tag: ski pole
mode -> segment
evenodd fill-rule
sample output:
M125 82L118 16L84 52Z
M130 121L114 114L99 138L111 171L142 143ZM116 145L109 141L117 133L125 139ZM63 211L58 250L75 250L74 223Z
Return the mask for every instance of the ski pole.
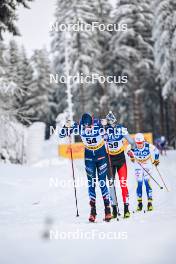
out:
M161 179L167 191L169 192L169 190L166 185L164 180L157 166L155 166L159 176L160 176Z
M71 143L72 143L71 140L71 134L69 134L69 138L70 152L71 161L72 169L72 174L74 186L75 201L76 207L76 212L77 210L76 215L78 217L79 217L78 204L77 193L75 181L75 175L74 168L73 159L73 155Z
M118 216L120 216L120 213L118 203L116 191L114 183L114 178L113 173L111 160L109 152L109 148L108 143L106 140L107 151L109 164L111 177L113 180L112 185L113 183L113 188L115 196L116 203L118 212Z
M137 162L142 168L150 177L158 186L160 189L164 189L163 188L152 176L139 162Z

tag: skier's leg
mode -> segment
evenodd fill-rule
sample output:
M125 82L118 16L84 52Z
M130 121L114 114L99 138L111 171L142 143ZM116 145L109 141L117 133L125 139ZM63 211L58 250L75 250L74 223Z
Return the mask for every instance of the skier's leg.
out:
M96 182L96 166L94 162L90 160L85 160L85 166L87 175L88 185L88 192L90 200L91 201L96 202L96 194L95 190Z
M152 194L152 187L151 187L149 175L145 172L144 173L144 179L146 190L148 200L148 204L147 206L149 211L153 210L152 201L152 197L153 199ZM152 174L151 173L151 167L146 165L145 166L145 170L149 172L148 173Z
M106 157L97 161L97 165L98 177L99 184L101 191L105 207L105 220L108 221L112 218L110 206L110 200L109 193L106 182L107 170L107 161Z
M143 206L142 203L142 194L143 178L143 171L141 167L138 167L140 166L136 164L135 167L135 174L137 182L137 187L136 191L138 204L137 211L141 211Z
M152 200L152 189L149 178L147 177L148 178L144 178L144 182L145 182L146 189L148 200Z
M117 207L118 207L116 192L115 187L115 181L116 167L113 162L113 161L110 156L111 161L110 159L111 164L109 164L109 159L108 162L108 168L107 175L109 182L109 191L111 204L112 210L112 214L113 218L116 218L118 213Z
M95 221L96 213L96 194L95 190L96 184L96 165L94 160L90 158L86 157L88 158L85 157L85 167L87 175L88 183L88 191L90 202L91 211L90 214L89 221L93 222Z
M135 169L135 173L137 181L137 190L136 188L137 199L142 201L142 192L143 178L143 173L141 169Z
M144 173L144 181L146 189L147 197L147 198L152 200L152 187L151 187L149 174L151 174L152 169L150 164L146 164L142 167L144 167L146 171L142 172Z
M122 196L124 204L124 217L126 218L130 217L129 206L129 194L127 184L127 168L126 161L124 161L118 169L117 172L118 170L118 172L120 183L122 194Z
M110 201L109 194L106 182L107 168L107 160L105 159L103 159L97 162L98 178L99 184L101 191L105 206L108 205L109 207Z
M110 161L109 163L109 159L107 159L107 165L108 163L107 172L107 177L109 181L109 191L111 203L112 206L117 206L117 201L115 191L115 186L114 188L115 182L113 181L115 181L116 165L115 167L112 160L110 160ZM109 158L111 159L111 157ZM111 161L111 165L110 163Z
M127 184L127 167L126 162L123 162L122 166L117 170L118 172L119 179L121 188L123 201L124 203L128 203L129 201L129 194Z

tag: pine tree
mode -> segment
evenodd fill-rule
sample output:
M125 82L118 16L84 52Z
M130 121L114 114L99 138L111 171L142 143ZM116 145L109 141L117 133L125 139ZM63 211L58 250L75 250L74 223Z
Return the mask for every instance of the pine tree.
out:
M112 100L112 101L116 100L115 108L116 112L120 112L120 116L123 112L129 113L123 116L127 119L121 120L127 123L130 128L134 131L143 129L144 118L143 114L143 110L141 106L142 102L142 98L147 87L152 85L153 63L153 50L151 37L152 31L152 20L153 16L150 8L149 1L145 0L140 1L136 0L119 0L117 3L116 8L113 15L114 19L113 23L118 24L127 24L127 30L114 32L110 42L111 58L109 62L109 67L114 76L119 76L128 75L128 84L118 87L117 85L117 97Z
M15 73L15 64L16 60L14 59L19 57L10 55L16 55L18 54L11 51L17 50L17 46L13 43L10 50L5 46L3 42L0 42L0 121L1 125L0 134L0 160L6 161L10 161L16 163L23 163L24 159L23 155L24 153L24 128L17 120L17 110L14 106L14 97L18 94L18 89L17 85L14 81L14 74L10 81L9 79L10 74L9 69L11 69L13 74ZM9 59L14 62L13 67L9 66Z
M73 42L72 50L70 51L71 71L71 75L83 74L83 76L91 75L95 73L96 74L101 74L99 64L100 51L99 48L97 34L96 30L88 32L89 31L72 32L71 39ZM74 109L78 118L83 112L87 111L91 112L94 104L94 98L96 97L91 95L96 94L95 88L98 84L98 81L94 84L88 84L84 82L79 84L73 84L72 87L73 91ZM90 24L95 21L97 18L95 10L94 1L79 1L77 0L73 10L75 14L74 17L74 23L80 22L86 24Z
M6 92L7 88L7 75L6 77L7 69L7 60L5 58L5 54L6 48L3 42L1 40L0 42L0 90L1 94Z
M51 34L52 39L51 46L52 63L51 72L53 75L57 74L57 75L59 79L63 76L65 75L65 37L63 32L61 31L56 31L54 30ZM54 98L57 105L56 111L58 113L56 114L61 113L65 110L67 106L66 99L66 84L61 82L58 84L53 84L54 86L55 94ZM71 3L71 1L69 0L65 0L67 1L57 1L57 4L55 14L55 22L57 26L65 23L66 16L67 18L68 16L68 10Z
M20 61L18 68L18 84L20 88L20 92L16 97L15 103L14 103L16 108L18 111L18 120L22 123L26 125L30 124L31 120L30 121L30 116L27 115L28 110L26 103L33 87L33 69L30 61L27 57L24 47L21 47L23 48L19 51Z
M19 97L23 96L23 92L21 88L20 75L20 68L22 67L21 62L21 60L19 48L15 40L12 40L9 42L7 59L8 61L7 71L6 75L8 80L9 86L11 91L13 91L13 96L10 100L11 102L11 106L13 114L17 116L18 114L19 105L18 107L16 103L16 102Z
M31 59L31 61L33 69L33 81L31 85L31 87L28 93L27 99L25 103L25 108L24 106L23 111L25 111L25 115L33 122L38 121L47 122L47 121L49 117L49 97L50 89L51 89L49 77L50 71L50 65L48 52L44 49L42 50L35 50L35 51Z
M9 43L9 57L8 61L9 61L8 73L8 77L9 81L13 82L14 84L14 85L18 86L19 77L18 75L20 60L19 49L17 44L15 40L11 40Z
M32 0L15 0L11 1L7 0L2 0L4 1L0 1L0 38L2 41L2 34L7 31L13 34L14 35L20 35L19 31L15 23L17 20L17 13L16 15L17 7L21 5L22 5L26 8L29 8L28 3L29 2L34 1Z
M154 13L155 11L154 21L153 36L155 43L154 49L155 61L155 66L157 71L157 75L160 101L160 109L161 117L160 115L161 125L161 133L167 134L168 140L170 140L170 133L172 136L176 135L176 130L175 126L176 125L172 126L176 121L176 66L175 51L176 53L176 4L174 0L155 0L153 5Z
M97 35L96 37L98 41L99 58L98 56L97 61L97 66L98 70L101 75L102 76L107 77L109 73L108 70L107 58L109 54L110 49L109 48L109 42L111 38L111 32L107 30L107 25L111 23L112 21L111 15L112 9L111 3L105 0L98 0L93 2L95 7L97 20L95 21L98 21L99 25L105 25L105 30L97 30ZM103 116L108 113L109 105L109 100L108 95L109 85L107 82L103 83L98 83L91 89L92 95L92 108L97 109L97 112L101 115L99 116Z
M65 48L68 48L69 73L70 76L74 76L83 74L84 77L95 73L100 75L100 67L99 60L101 53L99 46L96 29L95 31L72 31L67 34L68 38L66 36L65 32L54 32L54 39L52 45L53 49L52 50L55 58L54 61L55 69L59 69L58 70L61 76L64 70L64 76L66 67L65 62ZM57 8L56 17L58 24L75 24L79 22L82 24L86 25L98 20L96 11L94 1L82 1L78 0L73 2L71 1L64 1L64 3L60 3L63 1L57 0ZM92 111L92 102L95 97L91 96L96 93L98 95L94 88L98 84L92 84L71 82L72 89L74 105L74 110L76 118L79 117L82 112L87 111ZM66 85L60 85L59 88L60 91L66 87ZM65 95L64 92L60 93ZM60 53L60 57L58 56Z
M9 82L7 77L8 67L8 63L6 55L6 49L7 49L5 45L1 40L0 43L0 111L1 117L5 112L5 110L9 110L12 104L11 100L10 99L13 95L14 90L9 86Z

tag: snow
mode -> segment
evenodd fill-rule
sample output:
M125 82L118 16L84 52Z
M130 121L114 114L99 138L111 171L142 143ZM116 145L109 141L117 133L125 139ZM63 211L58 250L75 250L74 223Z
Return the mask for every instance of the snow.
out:
M1 127L0 134L0 152L2 156L6 161L6 162L21 163L21 164L25 162L26 158L26 148L25 141L27 133L27 131L26 127L9 116L7 111L6 110L6 115L1 115L0 118Z
M109 223L102 222L103 214L103 206L99 190L97 187L97 210L98 212L97 223L93 224L88 223L89 209L86 182L83 159L74 161L76 180L81 182L81 187L77 189L80 217L75 217L75 209L74 194L72 186L72 177L70 160L62 159L57 157L57 145L56 141L47 141L44 146L42 159L32 166L26 166L6 164L0 164L0 184L1 188L0 195L0 263L7 264L29 264L33 263L54 264L91 263L97 261L100 263L140 263L144 264L155 263L175 263L175 256L174 251L176 244L176 232L175 228L176 220L176 166L175 162L176 158L176 151L168 151L167 156L161 157L161 163L159 167L168 186L169 192L165 190L160 190L154 182L151 182L153 187L154 197L154 212L139 213L131 214L131 218L126 220L122 219L118 222L114 220ZM128 160L129 173L130 208L132 212L136 206L135 188L136 184L132 171L132 167ZM127 239L102 239L98 236L108 236L109 232L116 232L116 236ZM84 235L84 239L68 239L69 231ZM95 239L85 239L86 232L94 232L96 235ZM118 185L118 198L120 205L120 211L122 211L122 203L121 196ZM57 232L62 232L62 238L67 234L67 239L56 239ZM153 176L162 184L154 168ZM52 239L49 239L48 234L50 234ZM63 187L64 182L67 186Z
M42 150L42 146L44 141L45 129L45 123L41 122L34 122L28 129L27 146L27 160L28 164L32 164L32 163L37 161L41 154Z

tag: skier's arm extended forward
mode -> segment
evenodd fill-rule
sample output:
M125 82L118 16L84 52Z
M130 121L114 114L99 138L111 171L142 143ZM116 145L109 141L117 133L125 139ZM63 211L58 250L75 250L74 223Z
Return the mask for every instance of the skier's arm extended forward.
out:
M66 122L66 123L62 128L60 131L59 136L60 138L64 138L64 137L68 136L73 133L74 129L77 129L75 128L79 129L79 127L77 123L75 121L72 126L70 120L67 121Z
M150 144L149 147L150 147L150 151L152 159L152 163L156 166L159 165L160 161L159 163L159 152L157 148L152 144Z
M124 137L128 142L131 146L131 149L134 149L136 145L135 146L135 141L130 137L129 133L128 133L124 135Z

